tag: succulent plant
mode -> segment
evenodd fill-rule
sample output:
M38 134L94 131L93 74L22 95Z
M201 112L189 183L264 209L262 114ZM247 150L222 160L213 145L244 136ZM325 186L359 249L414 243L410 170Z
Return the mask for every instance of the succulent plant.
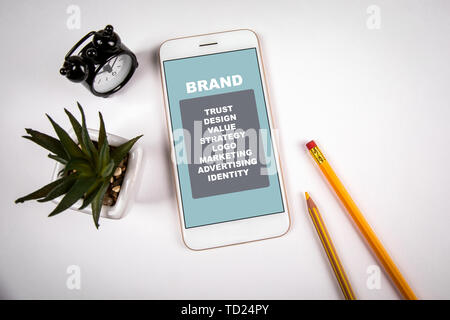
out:
M59 126L51 117L47 115L59 139L31 129L26 129L27 135L23 137L36 143L51 152L48 157L63 164L65 168L59 172L58 179L31 193L16 200L15 203L20 203L30 200L36 200L40 202L46 202L63 195L65 196L48 216L54 216L69 208L81 198L83 202L79 210L91 205L92 214L96 228L98 229L100 213L104 196L108 188L112 176L117 166L126 156L135 143L142 135L134 138L116 147L112 150L108 143L102 115L99 111L100 125L97 146L93 142L88 133L85 116L81 105L77 103L83 120L81 124L68 110L64 109L70 121L78 141L73 140L66 131Z

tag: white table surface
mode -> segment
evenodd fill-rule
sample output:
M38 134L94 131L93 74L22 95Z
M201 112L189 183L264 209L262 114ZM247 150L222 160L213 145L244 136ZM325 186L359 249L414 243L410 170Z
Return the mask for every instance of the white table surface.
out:
M450 299L450 169L450 103L450 2L446 1L173 1L78 1L2 1L0 5L1 73L0 79L2 112L0 127L1 160L0 241L0 298L52 298L245 299L341 299L341 293L306 210L303 192L308 191L318 204L358 297L362 299L399 299L398 294L382 272L380 289L368 289L368 267L377 264L350 219L326 184L304 147L305 142L315 138L419 298ZM169 38L233 29L250 28L260 34L274 113L278 127L292 219L291 230L282 238L199 252L188 251L182 243L168 157L168 147L157 56L158 44ZM103 112L108 132L130 138L142 133L145 158L140 188L129 214L122 220L101 220L100 231L96 230L89 215L70 210L52 218L46 218L55 204L30 202L16 206L13 200L45 184L50 179L54 164L45 151L20 137L26 127L54 134L44 114L48 113L68 130L70 125L63 111L64 106L77 113L75 101L84 104L90 128L98 125L97 111ZM131 82L120 92L108 99L93 96L83 87L61 77L58 71L69 48L88 31L100 29L112 23L125 44L137 54L140 65ZM66 285L67 267L77 265L81 272L81 290L69 290ZM71 30L66 27L68 5L77 5L81 11L80 29ZM367 7L377 5L380 10L380 29L367 28Z

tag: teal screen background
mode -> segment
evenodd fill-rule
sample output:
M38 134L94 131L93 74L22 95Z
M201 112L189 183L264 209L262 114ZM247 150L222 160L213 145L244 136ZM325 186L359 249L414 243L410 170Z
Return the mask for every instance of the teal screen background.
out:
M163 62L170 113L170 118L173 131L183 129L179 100L250 89L254 90L260 126L261 129L269 130L269 123L256 50L256 48L245 49L173 60L167 60ZM269 175L269 186L262 188L193 199L189 178L188 164L179 160L180 154L176 152L178 172L185 226L189 228L211 224L283 212L284 210L278 173ZM186 82L213 79L236 74L242 75L243 81L242 85L235 87L229 87L207 91L191 93L186 93ZM264 145L265 149L266 162L275 165L276 161L272 151L272 137L267 133L267 141ZM174 137L174 146L179 145L180 141Z

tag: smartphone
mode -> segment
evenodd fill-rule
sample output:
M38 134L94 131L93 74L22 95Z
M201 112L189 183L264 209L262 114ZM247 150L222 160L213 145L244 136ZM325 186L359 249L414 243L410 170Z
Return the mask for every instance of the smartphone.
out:
M165 101L165 108L170 141L181 230L184 243L190 249L199 250L277 237L286 233L290 226L290 220L278 149L276 144L259 41L255 32L245 29L166 40L160 47L161 77Z

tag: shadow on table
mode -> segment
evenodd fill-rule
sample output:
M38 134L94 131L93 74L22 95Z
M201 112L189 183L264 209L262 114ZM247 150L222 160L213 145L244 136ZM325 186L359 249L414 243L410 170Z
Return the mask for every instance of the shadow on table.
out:
M162 134L163 141L158 145L148 146L144 146L144 153L142 163L141 172L138 183L136 198L135 199L136 203L157 203L168 199L175 201L175 190L170 157L170 150L167 139Z
M138 105L150 108L151 113L143 115L145 117L150 116L161 119L164 122L155 126L155 122L149 123L146 119L141 116L136 119L136 114L133 114L134 110L130 109L131 114L125 122L127 115L124 115L124 123L130 123L131 120L134 126L140 127L139 133L143 133L144 137L140 142L143 149L143 154L141 166L136 183L136 193L133 200L137 204L153 204L167 200L175 201L175 192L173 176L170 160L170 151L169 142L167 136L162 93L160 80L159 59L159 45L141 51L135 52L139 65L129 84L127 84L129 90L125 89L120 91L114 96L119 97L127 95L126 99L132 107Z

